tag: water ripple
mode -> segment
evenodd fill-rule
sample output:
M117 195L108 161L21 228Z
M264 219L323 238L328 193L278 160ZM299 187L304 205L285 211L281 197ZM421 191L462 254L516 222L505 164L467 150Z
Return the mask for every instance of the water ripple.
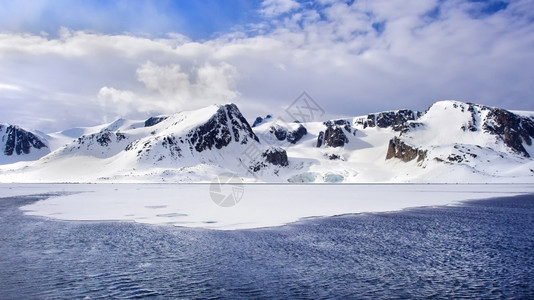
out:
M0 199L0 299L38 298L121 299L146 298L205 298L210 299L233 298L312 298L319 299L342 298L530 298L534 297L534 196L521 197L472 202L459 206L412 209L395 213L376 213L313 219L277 228L225 232L116 222L63 222L22 215L17 207L35 199L18 198Z

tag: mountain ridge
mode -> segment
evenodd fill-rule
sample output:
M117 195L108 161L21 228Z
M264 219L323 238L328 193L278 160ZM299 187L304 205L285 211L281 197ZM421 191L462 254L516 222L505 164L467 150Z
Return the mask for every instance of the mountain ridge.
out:
M355 117L312 122L285 122L273 115L256 118L252 127L234 104L212 105L198 110L158 116L139 121L120 119L106 125L94 127L92 132L81 128L63 131L71 137L77 132L82 133L79 137L66 144L25 163L0 165L0 182L209 182L220 173L233 172L248 182L518 182L534 182L534 123L533 112L515 112L498 108L452 100L437 101L424 112L406 109L385 111Z

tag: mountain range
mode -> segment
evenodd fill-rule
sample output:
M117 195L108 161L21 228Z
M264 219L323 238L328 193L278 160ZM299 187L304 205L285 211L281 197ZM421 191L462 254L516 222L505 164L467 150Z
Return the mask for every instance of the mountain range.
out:
M219 174L234 173L246 182L382 183L397 182L461 183L479 182L534 183L534 112L521 112L457 101L438 101L423 112L404 109L375 113L350 118L306 121L288 120L287 115L269 115L257 117L251 126L235 104L213 105L202 109L152 117L146 120L131 120L119 119L111 123L93 127L81 127L48 134L27 130L15 125L0 123L0 182L210 182Z

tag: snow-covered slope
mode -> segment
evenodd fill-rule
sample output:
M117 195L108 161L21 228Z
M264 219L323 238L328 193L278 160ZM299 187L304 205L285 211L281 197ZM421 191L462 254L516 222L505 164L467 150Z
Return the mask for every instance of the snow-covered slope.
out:
M392 172L385 159L389 140L398 134L399 128L408 120L412 120L420 116L420 112L404 110L377 113L348 119L329 120L324 122L310 122L303 124L291 122L287 123L281 118L274 117L262 121L254 130L263 143L270 143L285 149L289 158L289 167L281 170L280 175L290 182L388 182L392 180L396 172ZM286 136L297 137L296 142Z
M534 112L513 112L497 108L456 101L440 101L431 106L426 112L407 110L386 111L352 118L303 123L286 121L275 115L257 118L252 128L234 104L214 105L198 110L134 121L121 119L109 124L88 128L77 128L47 135L52 152L38 160L21 164L0 166L0 182L206 182L225 172L234 172L246 181L259 182L518 182L534 183Z
M525 180L533 175L534 165L531 158L534 153L532 142L534 135L534 120L530 117L517 114L502 109L455 101L441 101L436 103L419 119L407 122L406 127L396 139L391 140L388 149L388 158L395 158L408 162L416 160L419 167L429 170L426 176L432 180L450 180L462 173L472 174L470 176L464 175L457 178L468 177L474 178L481 177L490 180L521 178Z
M10 166L4 166L0 181L47 182L144 181L210 181L215 174L231 171L246 176L261 170L267 174L271 174L287 164L287 157L284 150L262 145L237 107L233 104L213 105L200 110L183 112L166 117L151 118L145 121L129 121L120 119L106 126L97 127L98 132L88 133L83 135L39 160L23 168L14 168Z
M282 175L291 182L534 182L534 163L531 157L534 153L534 147L531 140L534 136L534 124L531 111L516 113L497 108L455 101L440 101L431 106L426 112L407 110L388 111L352 118L302 124L286 123L278 118L263 120L254 129L262 141L273 143L286 149L290 163L289 168L284 169ZM306 134L294 145L280 138L279 131L290 133L295 131L298 126L304 126Z

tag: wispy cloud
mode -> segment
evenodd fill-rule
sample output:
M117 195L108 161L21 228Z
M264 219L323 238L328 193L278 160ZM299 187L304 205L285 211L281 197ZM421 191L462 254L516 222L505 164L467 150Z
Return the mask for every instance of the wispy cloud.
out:
M297 1L293 0L266 0L262 2L262 7L261 11L265 16L270 17L275 17L285 13L287 13L299 7L301 5Z
M0 83L0 90L9 91L21 91L22 89L18 86L12 84L8 84Z

